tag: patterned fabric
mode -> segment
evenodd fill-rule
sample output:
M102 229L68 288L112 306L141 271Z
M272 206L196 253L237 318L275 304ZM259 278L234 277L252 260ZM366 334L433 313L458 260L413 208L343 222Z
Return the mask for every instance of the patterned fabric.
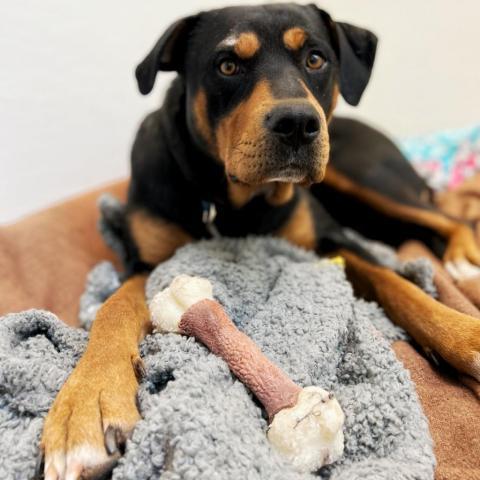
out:
M418 173L425 178L431 187L437 190L442 190L457 187L465 180L480 170L480 124L473 127L436 133L426 136L413 137L400 142L400 147L405 155L411 160Z

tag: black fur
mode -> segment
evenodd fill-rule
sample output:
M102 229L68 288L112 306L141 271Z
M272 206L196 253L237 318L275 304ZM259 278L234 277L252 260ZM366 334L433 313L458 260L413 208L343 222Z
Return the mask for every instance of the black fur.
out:
M202 220L204 202L215 203L218 213L215 225L222 235L272 234L286 223L298 202L300 185L291 201L274 208L261 193L241 208L234 208L229 199L224 165L210 155L192 117L192 101L199 88L204 88L208 98L208 119L212 128L250 93L260 78L268 78L276 97L305 96L293 78L300 77L315 96L326 113L332 107L334 83L338 82L342 94L349 103L356 105L368 83L375 55L377 39L371 32L343 23L336 23L324 12L313 5L278 4L254 7L233 7L201 13L178 21L169 28L138 67L136 73L140 91L145 94L151 91L158 71L174 69L178 72L162 107L148 116L141 125L132 150L132 174L128 199L128 211L142 210L175 223L195 238L210 237L209 232ZM331 162L342 172L360 183L375 189L400 202L425 207L419 197L427 188L394 145L380 133L356 122L338 119L332 122L330 128L332 143ZM430 232L391 220L388 226L380 216L362 205L357 205L324 185L313 187L309 202L315 218L319 252L328 253L340 247L350 248L370 260L369 255L343 235L341 225L353 226L367 236L395 243L399 231L408 236L429 237ZM261 53L241 64L244 72L236 78L223 79L217 72L218 64L225 52L217 52L217 45L235 29L257 33L262 43ZM299 52L292 54L279 47L280 32L299 25L310 33L307 45ZM313 48L321 53L327 63L319 72L307 72L302 66L305 52ZM130 241L129 254L131 271L144 266L135 255L136 247Z
M356 183L381 194L401 204L428 210L435 210L432 199L432 192L422 178L417 175L413 168L393 142L380 132L358 121L344 118L334 118L330 125L330 143L331 147L330 164L349 178L354 179ZM379 240L396 247L405 241L414 238L426 244L440 257L443 253L446 245L444 239L437 233L427 228L384 215L362 202L342 194L323 182L310 188L312 193L328 212L339 224L356 230L367 237Z

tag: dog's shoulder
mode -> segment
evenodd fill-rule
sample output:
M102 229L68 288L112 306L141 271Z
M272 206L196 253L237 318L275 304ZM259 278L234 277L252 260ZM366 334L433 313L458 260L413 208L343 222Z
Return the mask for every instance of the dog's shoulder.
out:
M183 86L181 80L177 79L172 82L161 107L147 115L139 126L131 151L131 174L128 193L125 224L126 230L124 237L130 254L131 264L127 269L136 271L146 265L153 266L167 258L180 246L192 240L192 231L198 228L196 218L201 218L200 201L190 186L178 158L185 156L184 147L188 137L182 130L184 128L177 120L180 115L177 110L182 104ZM182 144L179 139L180 136L184 139Z

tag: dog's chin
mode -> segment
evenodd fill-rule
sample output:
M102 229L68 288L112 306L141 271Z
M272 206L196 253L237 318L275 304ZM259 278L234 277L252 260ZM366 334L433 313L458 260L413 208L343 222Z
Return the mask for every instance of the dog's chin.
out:
M325 167L321 166L317 168L313 169L287 168L270 171L262 175L242 176L227 172L228 177L232 183L247 185L253 187L267 186L276 183L286 183L297 184L305 186L309 186L315 183L320 183L323 179Z
M326 162L322 162L321 164L316 164L312 163L307 165L307 167L291 165L287 167L269 172L263 178L262 183L268 184L273 183L287 183L298 184L306 186L321 182L324 176Z
M292 183L297 184L304 183L309 177L309 173L299 169L289 168L291 169L287 169L272 173L265 178L262 183L266 183L266 184L279 182L282 183Z
M275 145L266 149L257 156L249 155L242 155L233 157L223 162L225 166L227 176L231 182L253 187L257 187L274 183L285 183L309 185L322 181L326 164L328 159L324 153L323 149L307 146L296 151ZM253 157L256 161L252 162Z
M255 187L266 186L275 183L285 183L302 184L308 182L309 174L298 170L290 169L282 171L273 172L260 176L247 176L243 177L227 172L227 175L231 182L235 184L242 184L248 186Z

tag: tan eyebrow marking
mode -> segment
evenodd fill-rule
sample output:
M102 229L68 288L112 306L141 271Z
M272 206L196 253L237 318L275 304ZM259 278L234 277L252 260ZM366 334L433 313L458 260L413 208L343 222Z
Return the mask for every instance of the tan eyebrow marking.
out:
M308 36L308 35L302 28L298 27L294 27L285 31L283 37L283 41L287 49L292 50L298 50L303 47Z
M239 58L246 59L253 57L257 53L260 48L260 42L257 35L252 32L246 32L240 34L236 40L234 47L234 52Z

